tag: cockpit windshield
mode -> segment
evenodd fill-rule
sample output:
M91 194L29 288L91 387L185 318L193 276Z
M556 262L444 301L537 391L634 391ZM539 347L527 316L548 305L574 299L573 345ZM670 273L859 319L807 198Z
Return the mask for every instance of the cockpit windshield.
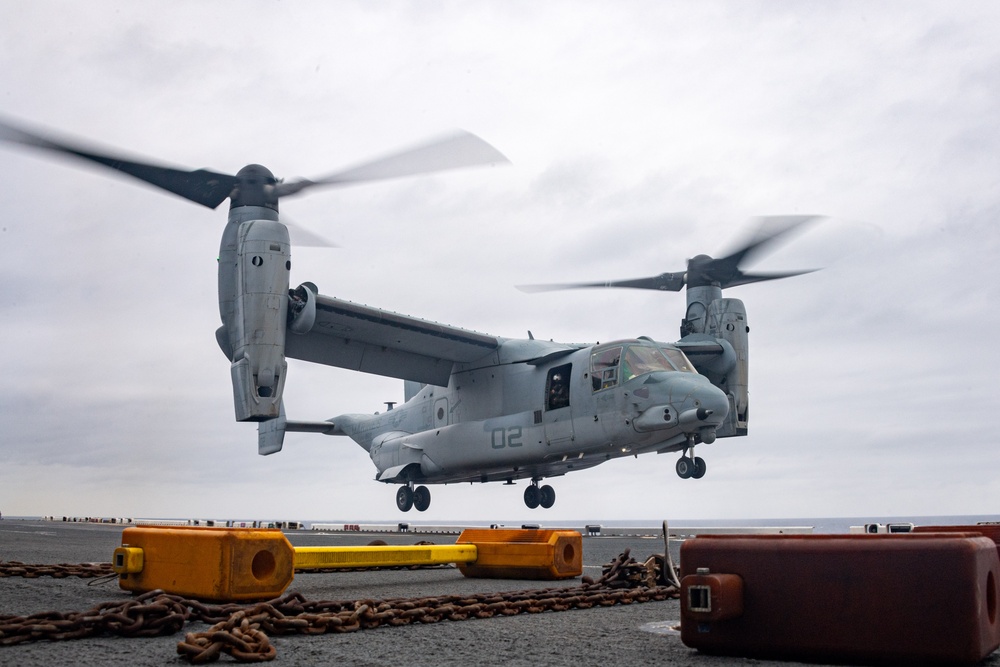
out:
M625 382L635 377L654 371L674 371L675 369L659 349L649 346L632 345L627 348L622 373Z
M675 348L660 348L678 370L684 372L696 372L688 357L680 350Z
M676 348L660 347L650 342L637 341L633 343L611 345L598 348L591 355L591 377L594 391L610 388L644 374L657 371L669 371L696 372L684 353Z

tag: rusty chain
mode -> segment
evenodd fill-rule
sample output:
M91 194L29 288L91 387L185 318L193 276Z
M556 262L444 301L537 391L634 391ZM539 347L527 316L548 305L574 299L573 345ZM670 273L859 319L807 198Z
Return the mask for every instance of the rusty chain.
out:
M27 564L16 561L0 561L0 578L7 577L35 578L45 576L57 578L63 578L71 576L83 578L90 578L101 577L113 574L112 563L92 563L47 565Z
M86 612L47 612L24 617L0 616L0 646L43 640L63 640L108 634L128 637L169 635L177 632L188 622L198 621L213 625L205 632L189 632L176 648L181 657L195 665L216 660L224 653L241 662L271 661L276 654L269 635L344 633L365 629L515 615L665 600L679 595L675 586L664 585L663 556L652 556L641 564L630 557L628 550L603 567L600 578L583 577L581 585L510 592L378 600L332 601L308 601L298 592L251 606L232 604L212 605L155 590L121 603L104 603Z
M42 577L65 578L73 576L81 578L95 578L115 575L112 563L48 564L28 564L17 561L0 561L0 578L7 577L35 578ZM434 569L452 567L450 564L418 565L392 565L386 566L349 568L339 567L299 569L293 570L297 574L345 572L367 570L403 570ZM417 542L416 545L425 544L433 544Z

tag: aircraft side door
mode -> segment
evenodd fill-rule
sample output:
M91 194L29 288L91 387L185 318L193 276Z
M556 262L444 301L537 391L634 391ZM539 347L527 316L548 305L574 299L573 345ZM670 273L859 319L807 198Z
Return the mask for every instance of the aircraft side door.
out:
M572 373L572 364L565 364L549 369L546 375L544 403L542 420L545 434L546 444L551 446L572 441L574 437L571 402L572 398L570 390Z

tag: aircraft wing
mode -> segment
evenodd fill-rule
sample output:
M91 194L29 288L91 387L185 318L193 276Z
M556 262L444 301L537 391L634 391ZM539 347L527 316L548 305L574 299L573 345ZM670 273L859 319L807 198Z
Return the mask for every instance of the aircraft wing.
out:
M446 387L454 364L478 360L499 349L502 339L469 330L453 327L335 298L319 295L316 299L316 321L306 334L294 333L290 328L287 333L285 355L290 358L374 374Z

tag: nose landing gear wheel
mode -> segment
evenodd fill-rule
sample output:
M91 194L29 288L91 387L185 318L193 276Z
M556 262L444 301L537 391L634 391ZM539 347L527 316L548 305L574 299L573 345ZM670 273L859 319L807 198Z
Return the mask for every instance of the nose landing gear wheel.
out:
M684 456L678 460L675 468L678 476L685 479L690 478L699 479L703 477L707 470L707 465L703 458L697 457L692 458Z
M413 507L414 501L414 491L408 486L403 486L398 489L396 496L396 500L397 506L400 511L407 512ZM429 502L429 493L428 495L428 504Z
M675 466L676 473L680 478L685 479L692 477L695 469L695 464L693 460L686 456L682 456L677 462Z
M425 486L418 486L413 491L413 506L420 512L426 511L429 507L431 500L431 495L429 489Z
M699 479L703 477L707 470L707 465L703 459L699 457L695 457L693 461L694 465L694 469L691 475L691 477L695 479Z

